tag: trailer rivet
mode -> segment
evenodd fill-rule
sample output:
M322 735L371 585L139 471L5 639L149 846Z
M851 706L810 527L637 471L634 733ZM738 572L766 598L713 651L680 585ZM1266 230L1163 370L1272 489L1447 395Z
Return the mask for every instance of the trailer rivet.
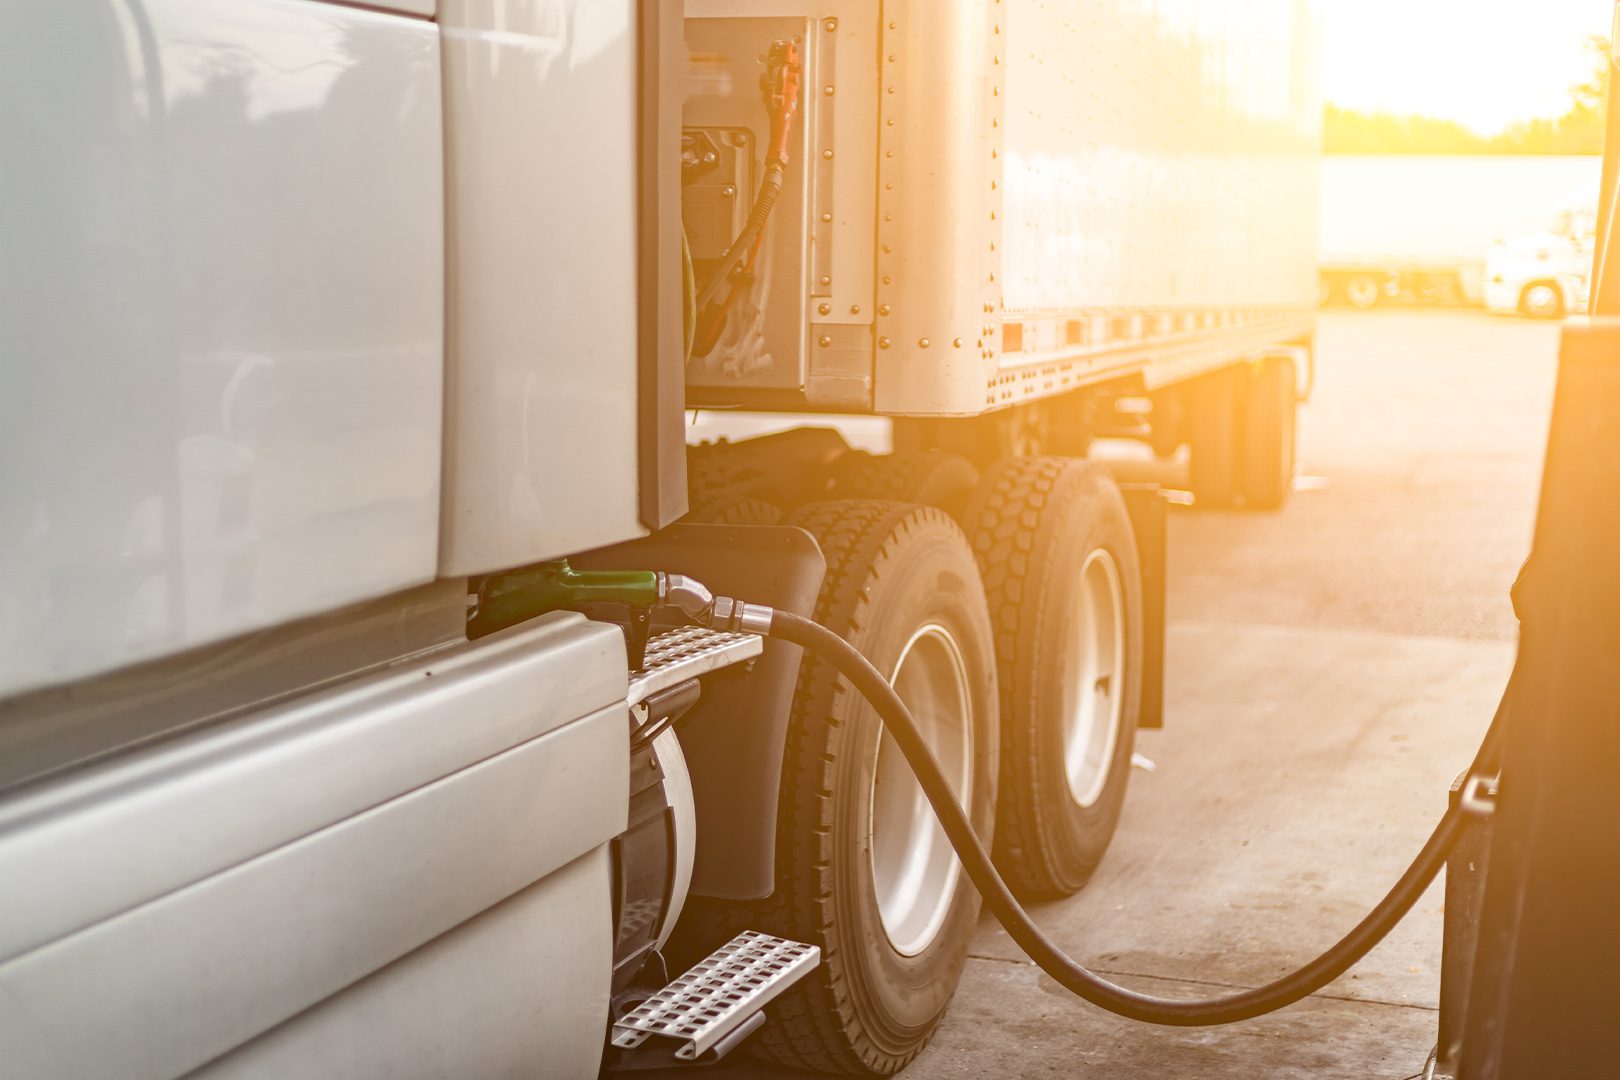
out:
M881 316L887 316L891 314L892 310L891 305L885 303L879 305L878 312Z
M829 148L824 150L822 155L824 159L831 159L833 156L833 150Z
M832 338L828 335L821 335L818 340L819 345L824 348L829 347L832 343Z
M831 285L831 278L827 275L822 275L819 279L819 283L824 286Z
M835 91L834 86L829 84L824 87L824 95L829 96L834 95Z
M828 32L836 31L838 23L836 18L828 18L823 21L824 29Z
M733 197L736 193L736 189L734 185L726 184L722 189L723 196L728 197Z
M860 305L856 304L850 306L850 313L854 315L858 315L861 310Z
M818 307L818 312L822 315L826 315L830 314L831 308L831 304L823 302Z
M832 222L832 214L829 212L823 212L821 215L821 220L824 222Z
M882 252L886 254L892 253L892 247L885 243L882 247Z
M919 347L925 349L929 347L931 343L929 338L923 336L918 343Z
M892 343L890 337L879 337L878 344L880 349L889 349Z
M960 337L958 337L953 340L953 346L956 348L961 348L963 345L963 339Z
M889 275L884 275L882 278L882 283L886 285L892 284L892 277Z

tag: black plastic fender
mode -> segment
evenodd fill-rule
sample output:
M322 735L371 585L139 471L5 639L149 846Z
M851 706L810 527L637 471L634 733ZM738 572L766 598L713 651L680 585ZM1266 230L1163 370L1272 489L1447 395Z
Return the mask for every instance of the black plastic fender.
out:
M801 655L799 646L769 639L751 670L735 669L706 676L701 700L675 728L693 781L698 839L691 894L734 901L767 898L774 890L777 807L788 722ZM714 593L810 616L827 569L821 551L809 533L793 527L677 524L646 538L569 559L577 569L651 569L687 575L706 584Z

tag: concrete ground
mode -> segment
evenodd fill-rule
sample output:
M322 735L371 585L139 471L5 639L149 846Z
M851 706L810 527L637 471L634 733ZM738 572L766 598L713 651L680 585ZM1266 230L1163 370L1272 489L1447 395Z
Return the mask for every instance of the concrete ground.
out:
M1275 515L1179 511L1172 522L1166 731L1142 733L1138 748L1156 767L1135 771L1121 828L1098 876L1079 896L1037 910L1039 920L1074 956L1131 986L1169 995L1210 995L1266 982L1319 952L1353 924L1398 876L1443 811L1447 784L1468 761L1494 709L1513 658L1516 628L1507 593L1530 541L1556 358L1557 326L1469 314L1415 311L1395 313L1323 313L1316 394L1301 416L1300 479L1289 507ZM1405 1078L1417 1074L1434 1039L1442 920L1441 893L1435 887L1389 940L1329 989L1280 1014L1228 1029L1154 1029L1119 1021L1070 997L1018 954L997 925L982 924L956 1001L933 1042L906 1073L907 1077L1312 1078ZM739 1076L798 1076L740 1061L720 1071Z

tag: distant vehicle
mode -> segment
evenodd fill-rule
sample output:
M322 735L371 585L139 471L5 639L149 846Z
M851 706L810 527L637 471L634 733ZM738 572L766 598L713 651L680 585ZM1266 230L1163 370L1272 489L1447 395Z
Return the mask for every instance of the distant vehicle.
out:
M1328 157L1323 163L1320 282L1322 302L1369 308L1381 303L1488 304L1516 280L1534 296L1515 295L1504 310L1517 311L1526 298L1544 315L1575 306L1575 283L1566 276L1531 273L1539 253L1563 249L1546 241L1547 222L1554 207L1584 205L1586 191L1594 204L1601 167L1599 157L1347 155ZM1577 266L1581 259L1550 253L1546 266ZM1500 288L1487 298L1487 279L1502 271ZM1583 192L1582 200L1570 200L1571 191ZM1488 252L1496 257L1487 271Z
M1494 243L1486 255L1484 301L1489 312L1500 314L1521 314L1537 318L1556 318L1586 308L1596 229L1595 212L1582 202L1559 212L1554 228Z

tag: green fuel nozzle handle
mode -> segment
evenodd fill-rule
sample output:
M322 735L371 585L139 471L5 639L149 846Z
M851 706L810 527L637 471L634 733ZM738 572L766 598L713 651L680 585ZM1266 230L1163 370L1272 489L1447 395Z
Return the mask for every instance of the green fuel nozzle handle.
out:
M768 630L771 608L715 597L705 585L686 576L658 571L613 570L577 571L562 560L537 565L487 579L479 588L477 620L492 631L553 611L566 610L593 603L620 603L645 613L657 608L677 610L692 623L716 629L762 634Z
M663 575L656 571L612 570L576 571L564 560L541 564L488 579L479 589L479 619L493 626L507 626L549 612L574 608L592 603L620 603L635 607L653 608L661 603L667 591Z

